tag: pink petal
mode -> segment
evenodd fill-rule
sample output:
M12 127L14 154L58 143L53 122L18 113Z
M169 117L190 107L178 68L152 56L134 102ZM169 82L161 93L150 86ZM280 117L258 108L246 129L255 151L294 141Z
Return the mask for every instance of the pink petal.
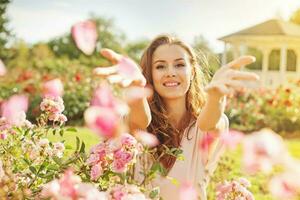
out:
M182 200L196 200L197 198L197 194L196 190L191 183L187 182L186 182L182 184L179 191L180 195L179 193L179 199Z
M8 123L12 125L16 125L17 126L22 125L23 122L25 122L26 116L25 112L27 111L28 107L28 97L24 95L13 95L6 101L2 103L1 108L2 117L5 117Z
M98 135L105 138L109 138L114 137L117 135L117 131L120 118L119 117L112 109L103 107L93 106L87 109L84 114L84 118L86 123L88 127L95 131Z
M136 131L135 134L136 139L142 143L142 144L147 146L149 147L153 147L158 145L159 143L159 141L156 136L150 133L143 131Z
M58 97L63 95L63 93L64 89L63 84L61 80L57 78L58 79L55 79L48 81L43 84L42 93L43 93L43 97Z
M89 21L81 22L80 22L74 25L71 30L72 36L75 42L77 47L84 53L87 55L91 55L93 53L96 46L97 37L97 28L95 22L91 21L87 20Z
M91 103L92 106L96 106L107 107L112 108L116 106L116 100L112 92L112 91L108 85L101 85L100 87L95 90L92 98Z
M1 59L0 60L0 76L4 76L5 75L7 71L5 66Z

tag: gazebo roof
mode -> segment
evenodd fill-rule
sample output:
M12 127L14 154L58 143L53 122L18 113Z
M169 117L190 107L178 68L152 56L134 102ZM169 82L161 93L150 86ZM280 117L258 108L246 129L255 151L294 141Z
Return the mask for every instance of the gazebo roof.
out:
M267 21L266 21L248 28L242 30L235 33L230 34L226 36L219 38L219 40L224 40L237 36L267 36L265 37L272 36L287 36L300 37L300 25L293 23L277 19L272 19Z

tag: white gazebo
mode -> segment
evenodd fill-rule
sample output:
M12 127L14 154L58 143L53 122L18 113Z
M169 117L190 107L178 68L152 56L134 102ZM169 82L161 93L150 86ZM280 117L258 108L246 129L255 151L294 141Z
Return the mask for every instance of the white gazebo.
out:
M266 86L273 87L282 84L287 84L289 80L295 80L300 79L300 26L296 24L277 19L272 19L256 25L220 38L225 44L222 60L222 64L228 62L226 54L229 48L232 50L234 58L245 54L248 48L253 48L261 52L262 58L261 70L254 70L261 78L261 86ZM271 55L275 51L280 52L280 59L278 60L279 70L271 70L272 68L269 63ZM293 62L295 66L288 66L288 58L288 53L292 55L295 61Z

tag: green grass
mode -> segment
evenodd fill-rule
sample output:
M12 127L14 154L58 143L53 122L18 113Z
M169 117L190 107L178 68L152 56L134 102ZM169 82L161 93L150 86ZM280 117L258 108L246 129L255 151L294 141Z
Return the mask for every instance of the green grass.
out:
M48 135L48 139L53 142L61 141L65 141L65 146L67 150L66 154L69 155L70 152L75 150L76 148L76 136L82 141L84 142L86 147L85 150L88 152L91 147L96 144L99 143L100 139L98 136L89 129L84 127L76 127L77 132L70 131L66 131L62 137L58 134L54 135L50 134Z

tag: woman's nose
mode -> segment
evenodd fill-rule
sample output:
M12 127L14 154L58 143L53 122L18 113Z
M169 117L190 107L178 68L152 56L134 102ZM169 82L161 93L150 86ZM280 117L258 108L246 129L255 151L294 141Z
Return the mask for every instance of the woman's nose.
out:
M166 77L175 77L176 75L174 69L171 67L169 67L166 75L168 76Z

